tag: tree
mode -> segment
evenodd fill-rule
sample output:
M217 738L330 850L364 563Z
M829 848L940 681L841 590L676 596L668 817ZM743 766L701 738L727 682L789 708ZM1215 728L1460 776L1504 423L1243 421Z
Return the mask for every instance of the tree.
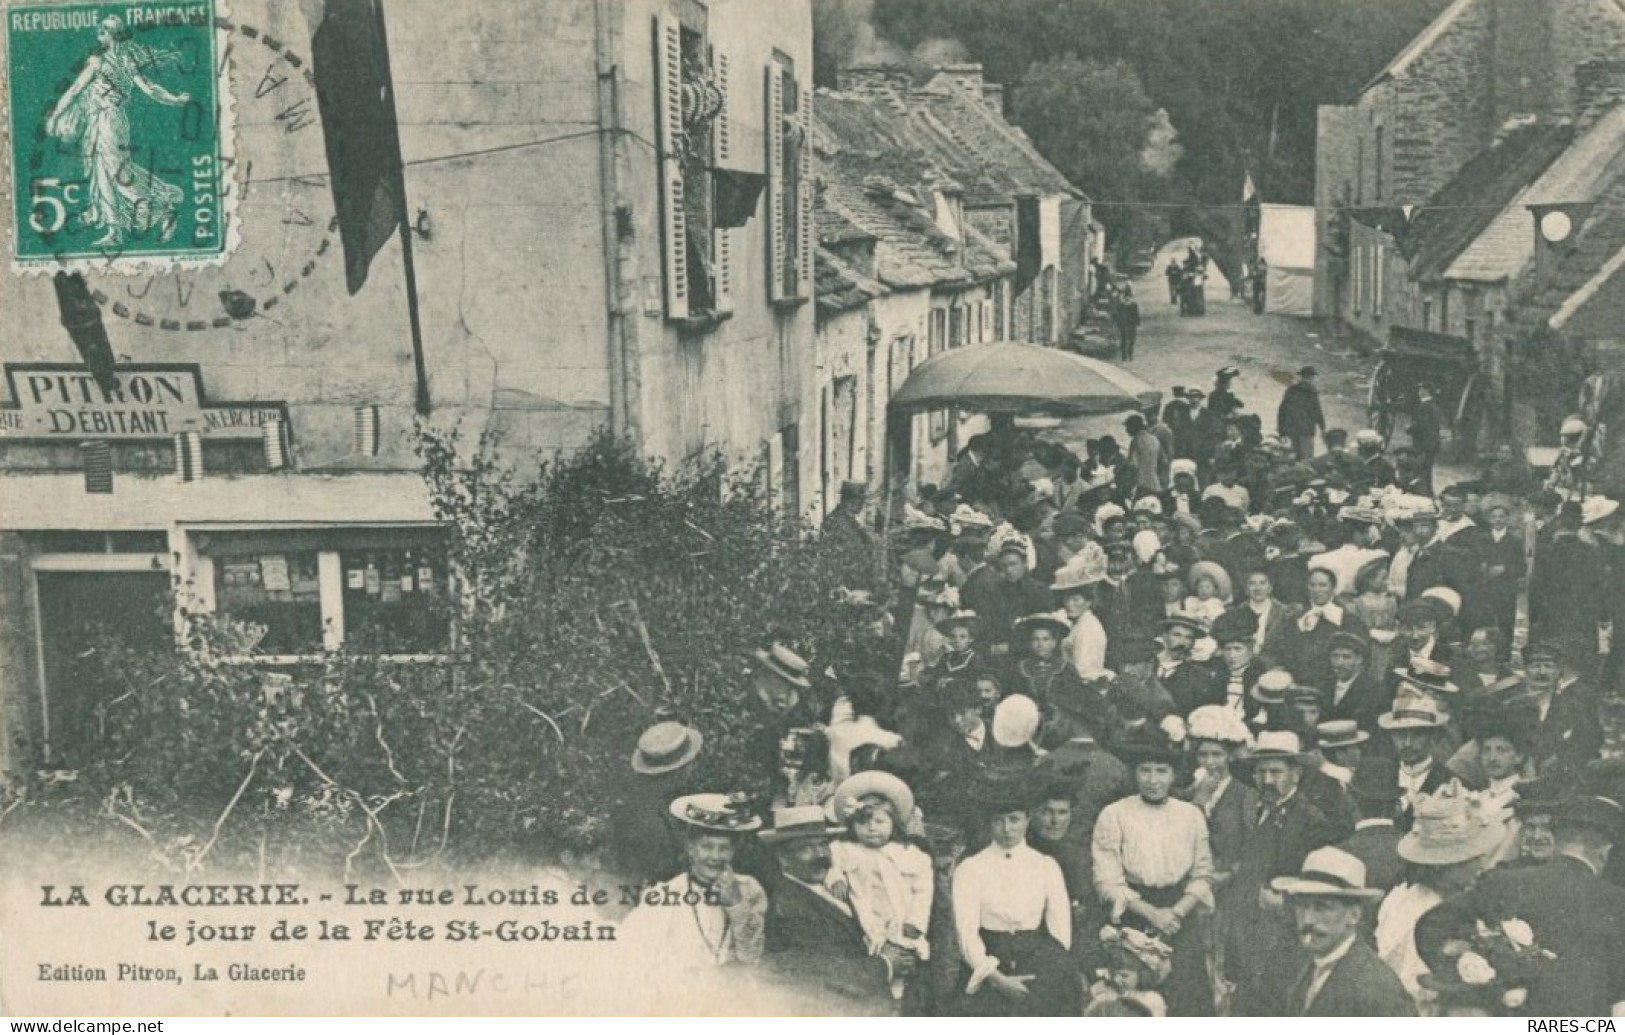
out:
M1147 95L1136 73L1123 61L1105 63L1068 56L1031 65L1014 91L1014 120L1027 132L1041 152L1087 194L1096 199L1096 211L1123 248L1129 246L1137 210L1120 203L1142 198L1148 181L1173 170L1173 126Z

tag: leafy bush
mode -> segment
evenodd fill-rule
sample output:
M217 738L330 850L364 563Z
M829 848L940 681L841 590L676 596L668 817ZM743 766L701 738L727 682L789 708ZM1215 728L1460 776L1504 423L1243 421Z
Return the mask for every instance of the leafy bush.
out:
M100 756L80 773L67 796L83 812L139 833L159 859L175 869L312 864L347 877L471 859L560 857L597 850L627 793L628 760L639 731L664 717L680 718L703 730L707 747L696 764L700 786L763 793L771 781L744 749L752 730L746 660L750 649L777 639L817 659L843 658L866 632L864 614L836 598L839 586L880 590L875 550L814 536L776 517L751 478L729 478L719 457L672 475L606 435L522 483L498 462L490 440L466 454L456 435L424 431L419 451L460 587L452 599L456 649L444 661L404 663L368 653L364 641L290 671L253 663L258 630L223 617L191 615L186 649L142 652L112 642L93 654L105 712Z

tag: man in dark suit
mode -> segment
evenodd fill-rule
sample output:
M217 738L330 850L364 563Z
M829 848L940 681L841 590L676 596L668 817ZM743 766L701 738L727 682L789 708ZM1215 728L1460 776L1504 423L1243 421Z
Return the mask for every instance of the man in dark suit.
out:
M774 827L757 835L775 850L783 877L769 885L763 962L775 976L799 989L832 991L860 1011L884 1015L895 1011L889 989L890 979L912 973L918 961L910 951L889 943L876 955L870 955L863 932L850 904L833 895L822 883L831 866L830 839L841 830L829 824L820 806L775 809Z
M1597 698L1582 679L1566 670L1561 643L1550 638L1532 641L1525 650L1526 687L1537 703L1539 717L1534 736L1534 762L1539 771L1556 767L1577 770L1600 755L1605 740Z
M1381 899L1383 892L1366 886L1365 867L1356 856L1333 846L1310 852L1297 875L1273 879L1271 889L1285 897L1292 915L1298 944L1311 956L1299 969L1287 990L1283 1013L1287 1016L1337 1017L1416 1016L1415 1004L1392 969L1358 938L1365 907Z
M1358 815L1353 834L1336 846L1360 859L1366 869L1366 884L1385 893L1399 883L1404 866L1397 853L1397 846L1403 835L1395 826L1394 811L1400 796L1397 761L1391 757L1366 754L1357 765L1348 789Z
M1436 514L1430 510L1412 516L1400 522L1400 529L1408 550L1412 551L1405 583L1407 600L1417 600L1427 589L1442 586L1452 589L1465 598L1471 597L1474 591L1475 561L1471 552L1449 540L1438 538Z
M1254 755L1232 766L1240 777L1250 778L1262 802L1257 816L1252 817L1233 878L1235 909L1227 934L1225 952L1227 971L1237 986L1237 1007L1245 1014L1274 1016L1282 1010L1282 977L1291 971L1296 952L1293 927L1280 895L1271 888L1271 880L1296 873L1310 852L1337 839L1331 823L1298 791L1306 759L1298 735L1291 731L1267 730L1259 734Z
M1607 1016L1625 1006L1625 889L1601 878L1609 856L1625 832L1625 807L1607 798L1576 797L1558 806L1552 816L1558 854L1552 860L1534 867L1497 869L1483 875L1470 890L1441 904L1421 918L1414 934L1419 955L1437 972L1452 963L1443 953L1446 942L1470 936L1476 924L1520 919L1529 926L1536 944L1557 957L1535 971L1524 1011L1531 1016Z
M1206 634L1201 624L1190 618L1175 616L1162 620L1161 627L1162 648L1156 662L1156 678L1172 697L1177 715L1185 716L1197 707L1208 704L1222 704L1226 701L1225 687L1211 664L1190 660L1190 653L1196 639Z
M1393 693L1366 668L1371 643L1364 637L1345 631L1339 631L1330 637L1327 644L1328 676L1317 686L1323 693L1322 721L1354 720L1366 732L1375 732L1378 717L1390 708Z

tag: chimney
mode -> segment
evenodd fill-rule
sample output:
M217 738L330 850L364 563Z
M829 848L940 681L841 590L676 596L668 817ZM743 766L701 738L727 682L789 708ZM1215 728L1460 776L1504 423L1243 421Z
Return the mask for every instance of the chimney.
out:
M1503 125L1509 118L1527 114L1540 115L1567 114L1558 110L1568 99L1559 88L1560 79L1553 54L1553 0L1494 0L1491 9L1491 37L1489 74L1492 111L1491 125Z
M981 91L983 101L989 109L999 116L1003 117L1005 113L1005 88L1003 84L989 83L983 83Z
M841 68L837 73L837 90L868 96L875 96L908 89L911 81L909 69L896 65L867 65Z
M937 78L944 79L960 90L972 100L981 104L984 99L983 67L979 62L938 66L933 70Z
M1599 59L1586 62L1576 67L1574 74L1574 106L1578 130L1583 131L1625 101L1625 60L1605 60Z

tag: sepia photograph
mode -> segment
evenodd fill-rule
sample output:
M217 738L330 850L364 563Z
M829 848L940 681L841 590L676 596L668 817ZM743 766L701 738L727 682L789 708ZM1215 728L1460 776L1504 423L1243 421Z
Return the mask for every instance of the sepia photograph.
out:
M608 1017L1518 1018L1518 1028L1625 1017L1625 72L1625 0L2 0L0 297L0 1013L13 1018Z

